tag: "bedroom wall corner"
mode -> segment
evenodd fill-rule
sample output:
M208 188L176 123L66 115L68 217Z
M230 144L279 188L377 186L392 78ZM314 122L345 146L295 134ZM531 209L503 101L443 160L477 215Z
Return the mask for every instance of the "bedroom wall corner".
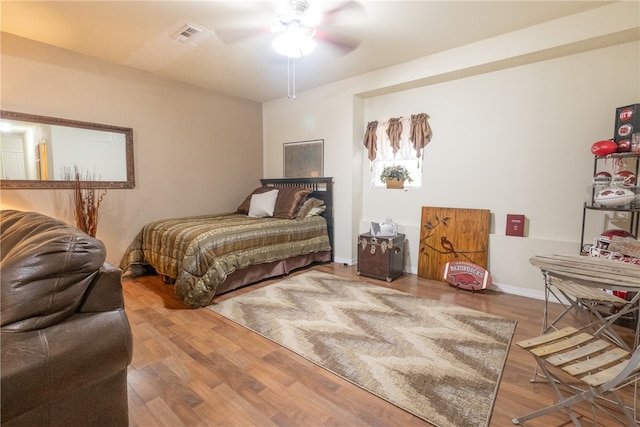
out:
M352 171L351 182L353 196L352 199L352 223L351 227L352 233L352 241L350 257L348 264L353 266L357 261L357 237L360 233L360 220L363 215L363 188L364 184L363 179L364 175L363 164L366 159L363 148L364 128L362 124L365 120L365 100L357 95L353 95L353 150L351 170Z
M296 99L285 98L263 103L265 164L264 174L266 178L278 178L283 176L283 144L289 142L324 139L324 176L333 177L334 207L334 256L336 262L351 264L354 256L355 246L353 237L357 230L357 217L354 213L354 207L359 209L360 201L353 184L355 173L361 173L354 170L354 156L361 156L355 149L357 145L354 135L354 112L359 107L354 107L354 98L351 90L333 91L331 102L327 102L327 97L323 89L298 93ZM286 125L282 125L282 117L287 117Z

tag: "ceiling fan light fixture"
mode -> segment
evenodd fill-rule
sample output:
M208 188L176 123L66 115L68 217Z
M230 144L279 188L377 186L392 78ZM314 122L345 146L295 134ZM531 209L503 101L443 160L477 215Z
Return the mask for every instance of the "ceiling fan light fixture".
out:
M309 54L316 48L316 42L312 39L313 33L309 36L308 31L298 28L287 28L272 41L272 46L277 53L290 58L298 58Z

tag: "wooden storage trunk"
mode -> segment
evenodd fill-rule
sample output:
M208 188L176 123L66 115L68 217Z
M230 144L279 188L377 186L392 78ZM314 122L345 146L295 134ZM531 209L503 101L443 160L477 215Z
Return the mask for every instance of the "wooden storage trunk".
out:
M399 234L396 236L380 237L376 237L368 233L360 235L358 241L358 257L357 274L390 282L402 274L404 266L404 246L405 234Z

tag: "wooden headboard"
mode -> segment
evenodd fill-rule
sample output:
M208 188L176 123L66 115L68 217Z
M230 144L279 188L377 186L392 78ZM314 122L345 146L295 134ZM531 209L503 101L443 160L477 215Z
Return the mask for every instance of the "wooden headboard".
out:
M333 177L322 177L320 178L286 178L264 179L260 179L262 186L283 187L297 187L310 188L312 191L309 196L319 199L324 201L326 208L322 215L326 220L331 248L331 258L333 262L334 250L334 231L333 208L333 195L332 191Z

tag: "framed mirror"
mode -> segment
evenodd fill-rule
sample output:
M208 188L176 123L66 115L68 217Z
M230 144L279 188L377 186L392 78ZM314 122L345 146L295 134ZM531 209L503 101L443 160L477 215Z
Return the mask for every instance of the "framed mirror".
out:
M15 189L38 189L51 188L70 189L74 187L69 177L74 175L74 171L78 171L83 178L89 178L95 188L115 189L120 188L135 188L133 148L133 129L129 128L0 110L0 188Z

